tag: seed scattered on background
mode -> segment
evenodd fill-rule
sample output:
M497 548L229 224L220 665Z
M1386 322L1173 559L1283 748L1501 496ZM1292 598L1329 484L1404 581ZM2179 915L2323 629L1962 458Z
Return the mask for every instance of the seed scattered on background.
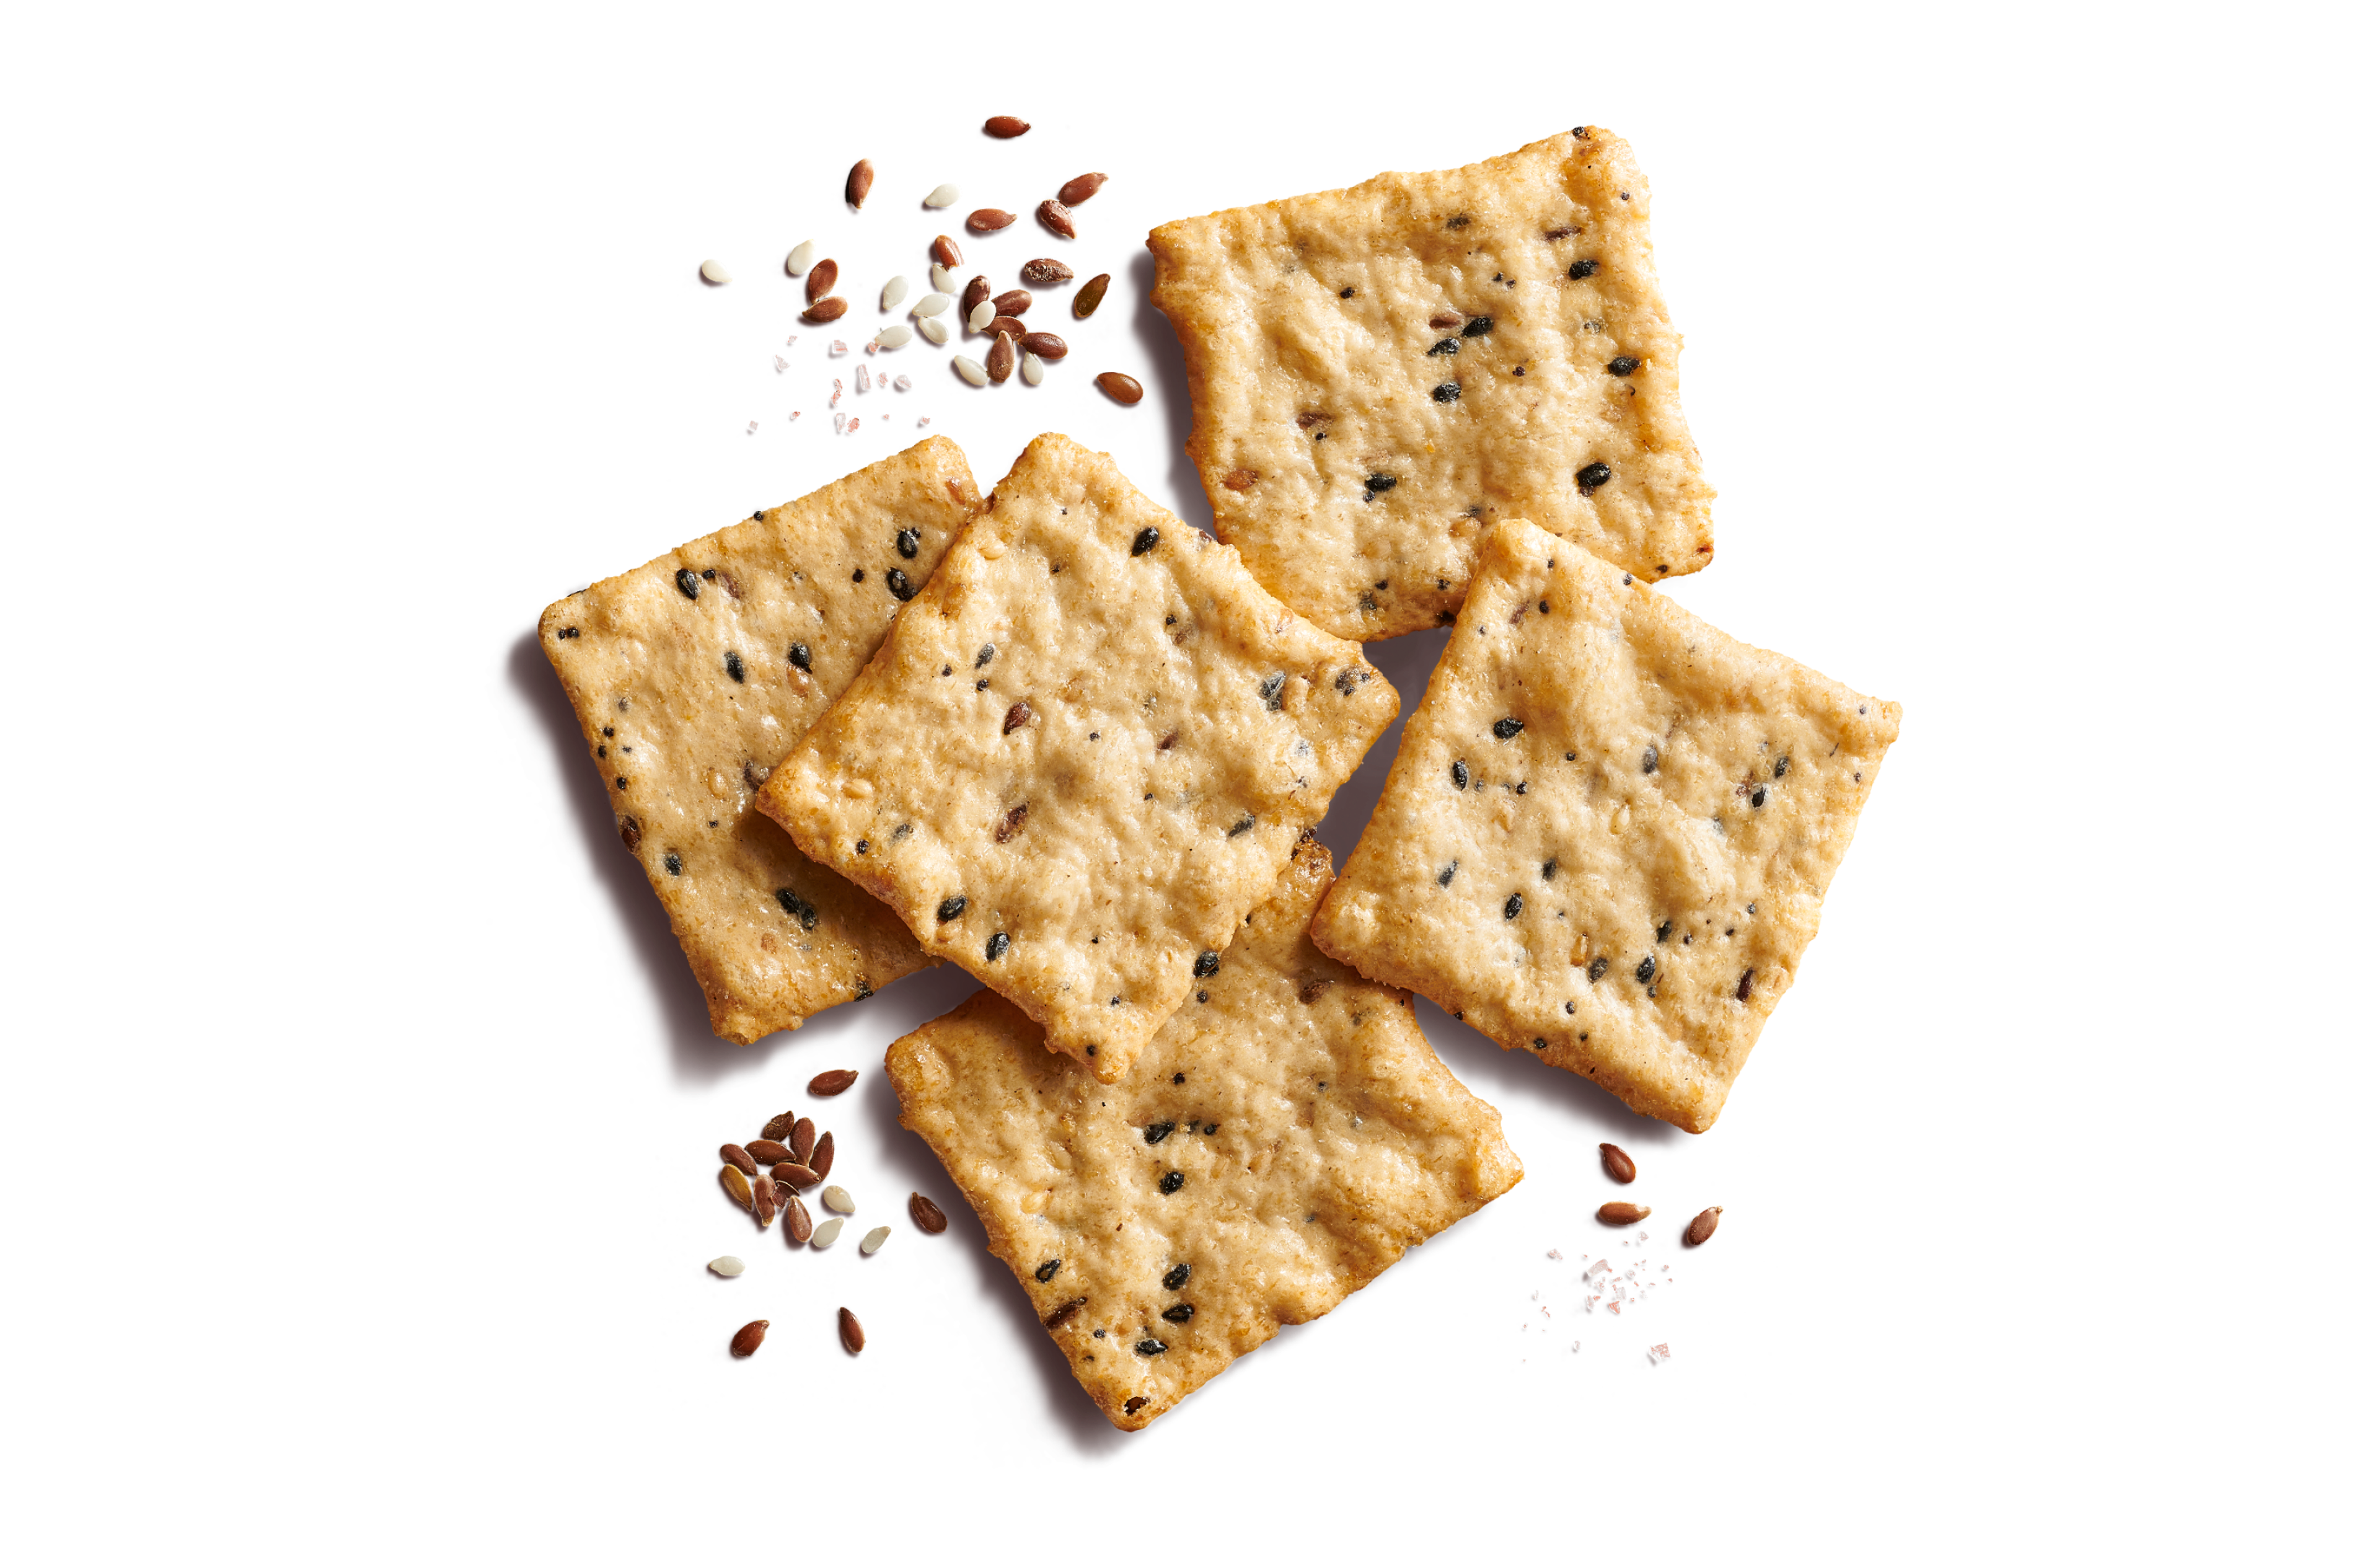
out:
M1647 1207L1633 1203L1614 1201L1605 1203L1596 1212L1597 1219L1602 1224L1612 1226L1624 1226L1643 1221L1650 1213Z
M814 1097L827 1097L836 1095L849 1089L857 1080L858 1073L856 1069L830 1069L814 1076L808 1085L808 1092Z
M1069 266L1052 258L1038 258L1029 261L1023 265L1020 272L1021 278L1029 283L1041 284L1059 284L1073 280L1075 274Z
M795 1114L789 1110L771 1118L760 1132L763 1140L781 1142L785 1141L790 1135L796 1121ZM765 783L766 771L759 774L759 781ZM747 762L747 781L751 778Z
M862 1255L871 1255L883 1246L890 1235L890 1226L880 1226L871 1229L862 1238L859 1247Z
M806 239L789 251L784 261L784 271L789 277L803 277L813 264L815 258L815 241Z
M1027 385L1039 386L1045 379L1046 368L1038 357L1027 354L1021 360L1019 374Z
M720 1178L722 1187L732 1199L747 1213L753 1209L753 1198L750 1185L744 1174L732 1165L721 1168Z
M731 1354L737 1359L748 1358L760 1347L769 1325L769 1320L756 1320L741 1327L731 1339Z
M881 331L873 341L878 348L887 349L902 348L911 341L914 333L908 325L895 324Z
M803 1189L814 1186L820 1181L817 1173L805 1164L795 1161L788 1161L772 1166L770 1176L772 1180L781 1181L795 1189Z
M808 308L799 315L802 321L815 324L831 323L843 317L847 310L847 302L844 298L829 296ZM843 353L843 348L839 343L832 353Z
M930 343L939 346L948 342L950 335L949 328L940 318L929 316L920 319L917 324L917 332Z
M719 1152L722 1160L728 1163L747 1177L758 1177L759 1169L754 1157L739 1145L729 1143L722 1146Z
M848 1308L838 1308L837 1323L840 1338L846 1350L855 1355L860 1353L865 1344L865 1334L859 1322Z
M1026 331L1024 324L1014 316L994 316L988 325L988 331L1015 340L1021 340Z
M814 1122L806 1116L795 1121L789 1133L789 1143L795 1161L808 1164L816 1145L817 1132Z
M1103 273L1087 281L1076 294L1073 303L1073 314L1078 321L1089 318L1102 301L1111 276Z
M823 1181L831 1170L834 1157L833 1137L831 1131L820 1135L813 1152L808 1165L820 1181Z
M779 1189L784 1189L790 1195L789 1187L769 1180L763 1180L753 1188L754 1201L753 1212L759 1229L764 1229L773 1223L778 1210Z
M912 1192L908 1207L913 1223L922 1231L929 1235L940 1234L947 1228L948 1221L943 1212L930 1200L921 1193Z
M712 1273L722 1278L733 1278L744 1273L746 1266L741 1259L731 1255L725 1255L710 1261L707 1267Z
M908 291L908 282L905 276L896 274L886 282L880 294L880 310L892 311L906 299Z
M1603 1167L1609 1176L1616 1181L1625 1184L1635 1182L1637 1171L1632 1158L1621 1148L1614 1144L1605 1143L1599 1146Z
M1685 1231L1684 1239L1687 1246L1699 1246L1707 1241L1716 1231L1722 1207L1710 1207L1698 1214L1692 1221Z
M1108 179L1107 175L1099 173L1086 173L1067 181L1059 191L1058 200L1067 207L1079 206L1096 194Z
M715 260L705 260L700 263L698 271L700 278L707 284L716 287L729 283L729 275L723 265Z
M830 1217L817 1225L809 1240L810 1246L821 1250L831 1247L840 1235L844 1223L842 1217Z
M1066 208L1054 200L1044 200L1036 209L1037 217L1046 228L1061 238L1072 239L1078 236Z
M981 387L989 384L990 378L983 366L967 356L960 355L953 359L953 367L959 375L971 385Z
M997 314L995 304L988 299L977 303L969 312L967 321L969 331L978 332L984 330Z
M755 1140L746 1151L756 1163L771 1166L792 1160L792 1153L783 1143L763 1139Z
M931 267L930 278L937 291L948 294L956 294L961 283L951 267L937 264Z
M861 207L872 187L875 174L870 161L863 158L854 165L846 177L845 201L856 209Z
M1103 392L1117 403L1127 406L1135 405L1141 401L1144 396L1143 388L1137 381L1125 373L1111 372L1099 374L1094 380Z
M820 1196L821 1202L826 1208L842 1214L849 1214L855 1212L856 1206L848 1191L839 1185L831 1185L824 1189Z
M1021 348L1030 355L1053 361L1064 359L1068 352L1068 348L1062 336L1047 332L1030 332L1023 335L1018 342Z
M810 1242L813 1233L812 1220L803 1201L796 1196L784 1206L784 1229L789 1244L798 1246Z
M934 292L922 297L910 310L912 317L925 317L937 315L950 308L953 303L948 294Z
M962 293L959 305L963 312L971 313L978 304L990 299L991 294L987 277L978 274L967 281Z
M1016 357L1014 343L1005 332L997 335L986 357L984 368L988 376L993 384L1004 383L1013 372Z
M1031 125L1023 119L1011 116L997 116L987 119L984 125L984 132L995 138L1010 139L1021 136L1030 130Z
M1012 213L993 208L978 209L967 216L965 224L971 232L980 235L998 231L1005 228L1014 223L1017 217Z
M997 315L1004 317L1017 317L1028 311L1032 303L1032 296L1022 289L1014 289L991 299Z
M954 270L964 262L961 250L953 238L946 235L938 235L929 246L929 260L936 265Z
M815 302L833 289L839 275L839 266L833 259L819 261L810 270L805 282L805 296L808 300Z
M955 184L944 183L936 187L923 201L924 207L935 209L944 208L956 202L959 197L959 191Z

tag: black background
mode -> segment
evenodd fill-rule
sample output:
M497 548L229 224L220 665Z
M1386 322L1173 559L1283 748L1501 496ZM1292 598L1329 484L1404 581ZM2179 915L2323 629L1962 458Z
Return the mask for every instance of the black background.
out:
M657 1446L704 1443L704 1418L776 1408L832 1418L852 1481L902 1459L1104 1491L1233 1471L1463 1468L1488 1448L1590 1482L1613 1424L1764 1429L1824 1411L1876 1417L1935 1389L1980 1339L1929 1201L1965 1172L1986 1014L1937 937L1977 867L1957 835L1973 794L1961 785L1978 708L1967 604L1993 569L1976 522L1982 495L1949 426L1965 348L1959 205L1941 180L1962 141L1942 121L1844 99L1784 133L1785 104L1576 90L1563 99L1406 113L1269 99L1225 119L1126 92L1105 108L1025 91L907 92L880 113L857 91L836 112L669 118L560 150L538 185L534 261L488 253L517 369L468 389L503 397L503 434L484 479L425 518L481 565L462 628L484 699L469 741L488 893L501 923L462 945L486 1137L569 1131L569 1226L546 1223L541 1269L488 1277L489 1324L552 1397L554 1425L594 1425ZM1653 179L1654 237L1669 306L1685 333L1685 411L1719 489L1718 560L1668 595L1725 629L1905 706L1906 722L1826 908L1826 924L1720 1121L1693 1147L1644 1159L1656 1262L1676 1263L1676 1286L1624 1318L1558 1318L1556 1339L1521 1332L1530 1288L1566 1307L1577 1250L1609 1250L1579 1218L1607 1195L1587 1168L1587 1141L1519 1113L1506 1116L1529 1177L1470 1234L1354 1303L1283 1359L1259 1363L1106 1469L1083 1470L1026 1433L1002 1363L945 1273L905 1229L883 1263L783 1259L731 1224L709 1191L710 1148L794 1102L795 1061L768 1078L696 1103L669 1097L604 933L557 833L539 767L486 684L504 637L549 601L917 439L913 414L930 414L990 486L1027 437L1050 427L1113 453L1149 493L1169 486L1148 417L1121 417L1085 390L1099 369L1134 369L1120 294L1039 392L963 395L910 348L894 365L922 382L906 400L844 398L869 425L850 441L828 433L827 368L811 339L779 382L768 363L793 322L793 287L771 272L791 242L815 235L842 262L856 315L835 333L857 343L864 298L975 203L1023 211L1074 171L1104 169L1115 182L1082 211L1083 241L1060 249L1021 226L997 243L961 243L1003 289L1010 265L1056 251L1080 272L1117 271L1148 227L1171 217L1371 177L1386 166L1451 166L1596 120L1628 137ZM1696 1205L1723 1201L1729 1219L1711 1252L1666 1252L1666 1226ZM872 1348L859 1363L835 1361L822 1317L836 1300L867 1315ZM866 215L835 208L835 177L856 153L880 162ZM748 1367L713 1359L740 1318L777 1322ZM898 1223L897 1209L851 1163L837 1174L862 1200L862 1219ZM974 133L984 112L1022 112L1037 132L1015 146ZM912 200L951 177L967 191L956 213L914 214ZM698 1261L729 1250L753 1264L741 1285L709 1285ZM852 1033L868 1003L812 1019L806 1045ZM702 256L735 270L735 284L708 294L686 282ZM1640 1371L1644 1347L1669 1338L1676 1359ZM949 1003L972 982L938 970Z

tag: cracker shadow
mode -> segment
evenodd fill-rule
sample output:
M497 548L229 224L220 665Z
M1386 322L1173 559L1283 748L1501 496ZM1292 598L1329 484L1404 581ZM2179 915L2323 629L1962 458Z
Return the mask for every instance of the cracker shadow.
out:
M1403 726L1417 705L1448 638L1443 629L1430 629L1366 645L1365 654L1396 689L1400 699L1399 715L1372 746L1358 767L1336 794L1316 834L1332 854L1334 865L1342 869L1377 806L1401 743Z
M1148 299L1154 281L1154 257L1144 249L1129 262L1124 278L1133 289L1134 333L1148 354L1152 380L1146 384L1145 405L1155 405L1165 417L1168 447L1184 455L1166 457L1159 499L1184 521L1213 534L1213 512L1186 446L1191 432L1191 412L1184 359L1172 324ZM1150 487L1147 480L1135 480L1145 491Z

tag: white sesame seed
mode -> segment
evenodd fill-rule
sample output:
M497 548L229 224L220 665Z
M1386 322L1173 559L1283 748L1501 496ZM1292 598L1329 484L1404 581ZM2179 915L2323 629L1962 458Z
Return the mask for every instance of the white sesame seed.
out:
M1029 385L1038 385L1043 382L1045 374L1045 364L1039 357L1028 354L1024 356L1020 367L1020 372L1025 383Z
M947 343L951 335L948 325L938 317L928 316L918 319L917 332L929 342L938 346Z
M729 283L730 276L724 266L716 260L704 260L699 266L699 275L705 283L713 286L722 286Z
M997 315L995 303L989 299L978 303L969 314L966 326L972 332L982 332Z
M961 283L953 271L940 264L935 264L930 267L930 277L936 290L947 294L956 294L961 288Z
M934 189L924 200L926 207L938 209L947 207L956 202L960 196L959 190L954 184L944 183Z
M826 1208L843 1214L850 1214L855 1211L856 1206L848 1191L841 1185L829 1185L820 1194L820 1201Z
M814 263L815 241L806 240L790 250L784 261L784 270L789 277L800 277L806 274Z
M953 358L953 365L958 373L972 385L979 387L989 385L989 374L981 364L969 357L962 355Z
M907 325L896 324L880 331L874 343L885 349L900 348L911 340L912 331Z
M732 1255L713 1259L707 1267L714 1274L723 1278L732 1278L744 1273L746 1265L740 1259Z
M911 315L920 317L937 315L947 310L953 304L949 294L935 292L922 297L910 310Z
M879 1226L868 1231L862 1238L859 1247L863 1255L871 1255L880 1249L889 1238L890 1226Z
M880 297L880 310L890 311L898 306L907 297L908 282L905 276L896 274L885 283Z
M810 1239L810 1245L815 1249L823 1249L831 1246L838 1238L844 1225L841 1217L830 1217L817 1226Z

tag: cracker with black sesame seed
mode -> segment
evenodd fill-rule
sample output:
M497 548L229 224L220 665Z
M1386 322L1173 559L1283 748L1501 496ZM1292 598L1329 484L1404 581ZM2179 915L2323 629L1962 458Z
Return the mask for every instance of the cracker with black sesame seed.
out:
M1125 1082L1107 1087L1042 1047L1038 1027L989 991L893 1043L885 1061L905 1124L935 1150L1092 1399L1120 1429L1139 1430L1287 1324L1319 1318L1423 1241L1510 1189L1523 1177L1495 1111L1455 1080L1418 1030L1406 995L1363 980L1317 951L1305 933L1312 909L1330 882L1330 852L1307 839L1195 999L1161 1028Z
M542 644L574 705L613 805L620 834L650 879L705 994L715 1033L747 1045L927 965L910 933L881 904L805 856L750 803L771 768L853 680L955 534L978 508L978 493L959 446L936 436L788 505L765 511L553 604L540 621Z
M1524 517L1650 580L1701 569L1711 559L1710 492L1682 414L1678 384L1679 343L1654 274L1647 185L1625 141L1605 130L1581 128L1472 166L1425 174L1386 174L1355 187L1173 222L1149 234L1157 272L1151 300L1172 320L1184 352L1193 416L1189 444L1223 538L1244 550L1256 578L1313 621L1347 639L1376 640L1447 623L1463 602L1482 533L1501 518Z
M1245 913L1269 893L1293 847L1397 712L1397 694L1355 647L1303 620L1249 578L1237 555L1146 499L1105 456L1048 434L1028 445L858 680L774 774L759 800L805 850L888 902L932 952L959 962L1043 1025L1050 1045L1115 1081L1227 945Z
M1313 925L1318 946L1364 973L1428 996L1491 1039L1598 1081L1634 1109L1698 1133L1711 1126L1817 928L1821 903L1899 725L1900 706L1855 692L1781 655L1737 642L1606 562L1524 521L1506 520L1488 534L1470 597L1403 736L1378 806Z

